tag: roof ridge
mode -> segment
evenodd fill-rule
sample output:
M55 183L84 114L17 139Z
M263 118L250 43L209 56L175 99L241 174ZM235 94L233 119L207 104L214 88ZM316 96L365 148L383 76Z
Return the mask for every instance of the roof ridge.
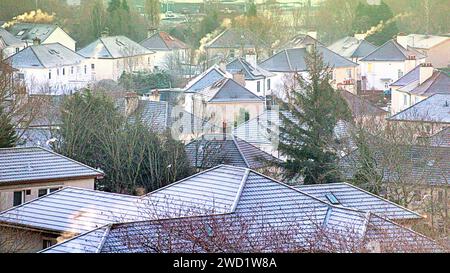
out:
M236 147L239 153L244 161L244 162L248 168L252 168L251 167L247 160L245 156L242 152L234 136L231 133L231 136L232 140Z
M234 213L236 209L243 191L245 185L248 178L248 176L251 170L247 168L246 168L241 181L240 185L236 194L235 199L230 210L231 213Z

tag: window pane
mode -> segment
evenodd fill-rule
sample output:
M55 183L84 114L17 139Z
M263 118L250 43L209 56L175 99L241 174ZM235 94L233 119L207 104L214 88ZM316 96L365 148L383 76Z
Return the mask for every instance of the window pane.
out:
M22 204L22 191L16 191L15 193L14 191L13 202L13 206L17 206L21 204Z
M40 197L46 195L48 190L46 189L39 189L38 193L38 197Z

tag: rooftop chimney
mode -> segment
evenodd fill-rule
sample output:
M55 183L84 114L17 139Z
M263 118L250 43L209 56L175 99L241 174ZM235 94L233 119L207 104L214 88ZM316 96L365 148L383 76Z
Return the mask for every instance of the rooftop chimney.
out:
M245 59L248 63L254 67L258 66L257 65L257 56L254 50L251 49L246 52Z
M317 40L318 35L317 31L309 31L308 30L307 35Z
M106 27L101 33L101 38L104 38L109 36L109 29Z
M408 45L408 43L409 37L404 33L399 33L397 36L396 40L400 45L406 49L407 49Z
M233 80L240 84L241 85L245 87L246 83L245 82L245 73L244 75L243 71L240 71L233 74Z
M419 83L420 85L432 76L434 69L431 63L424 63L420 65L419 70Z
M152 26L153 27L149 27L147 33L147 38L151 37L153 34L157 32L157 28Z
M125 115L128 116L136 111L139 101L139 96L134 92L127 92L125 95Z
M39 45L41 44L41 40L37 37L36 36L33 40L33 45L36 45L34 46Z

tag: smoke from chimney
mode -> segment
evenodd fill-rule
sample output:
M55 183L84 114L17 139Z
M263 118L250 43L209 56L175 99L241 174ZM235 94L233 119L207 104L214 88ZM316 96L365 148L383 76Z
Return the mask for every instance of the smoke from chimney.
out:
M49 14L47 12L43 12L40 8L35 11L33 10L29 12L25 12L25 13L14 17L11 21L7 22L2 25L3 28L8 28L12 26L17 23L49 23L53 22L56 14L55 13Z

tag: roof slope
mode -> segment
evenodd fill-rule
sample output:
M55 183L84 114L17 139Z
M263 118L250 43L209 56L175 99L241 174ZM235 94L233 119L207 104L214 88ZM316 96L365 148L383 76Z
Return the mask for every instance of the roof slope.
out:
M318 40L314 38L309 35L305 34L299 34L283 45L278 49L278 51L291 48L305 47L306 45L315 44L321 44Z
M376 46L370 43L365 40L360 40L354 37L347 36L335 42L327 48L338 54L347 58L361 58L366 56L377 48Z
M141 45L148 49L153 50L162 50L164 51L182 49L189 49L189 46L185 44L185 43L174 37L165 32L159 32L155 33L151 36L139 43Z
M53 179L62 180L79 177L99 177L104 176L102 172L94 169L81 163L40 147L27 147L25 148L4 148L0 149L0 184L21 182L24 183L40 180L51 180Z
M6 45L7 46L12 46L17 45L24 46L25 44L26 43L17 38L9 32L3 28L1 26L0 29L0 38Z
M13 55L7 59L11 61L11 65L15 68L51 68L61 66L79 65L85 58L77 53L62 45L58 43L54 43L50 44L33 45L26 48Z
M232 74L238 72L243 72L245 76L245 80L252 80L263 79L270 76L274 75L274 74L267 71L259 67L260 66L254 67L243 58L239 57L233 60L226 65L226 70Z
M78 234L87 232L110 223L132 221L147 219L152 219L145 209L143 204L139 202L139 197L80 188L68 187L62 189L46 195L0 213L0 223L6 223L21 226L25 226L37 229L62 233L69 233Z
M429 49L435 46L440 44L445 41L450 40L450 37L432 35L420 34L410 34L408 35L407 36L407 40L408 46L421 49Z
M383 198L347 183L331 183L329 184L305 185L297 186L296 188L317 198L330 203L330 200L325 196L328 194L333 194L336 198L340 205L362 211L374 213L392 220L417 219L423 218L420 215L408 209Z
M427 57L421 53L410 48L406 49L400 45L397 41L391 39L366 56L360 60L363 61L404 61L410 56L415 56L417 60Z
M207 168L222 164L232 165L233 166L257 169L265 166L267 161L277 161L278 159L247 142L231 135L205 135L185 145L185 149L188 157L192 165L199 168Z
M450 94L435 94L392 116L387 120L394 121L418 121L425 122L446 123L450 123Z
M431 95L440 93L445 94L450 94L450 77L447 73L437 70L435 70L430 78L429 77L426 81L419 85L411 91L409 92L412 94L425 96L429 96Z
M195 93L205 88L210 86L219 80L226 78L231 78L232 76L228 72L224 71L217 66L218 65L214 65L193 79L186 85L185 92L190 93Z
M347 103L354 117L369 116L379 116L388 115L387 111L384 110L377 106L373 104L369 101L357 95L342 89L341 94L342 96Z
M220 166L187 178L151 193L145 197L153 200L170 201L170 207L165 207L163 211L171 210L171 216L154 220L115 224L79 236L50 248L44 252L219 252L245 251L274 252L298 250L299 247L307 249L319 249L323 251L333 251L320 231L324 231L331 236L339 234L345 238L352 237L354 244L342 248L338 242L333 245L342 252L355 250L354 247L363 247L365 243L375 240L380 241L384 240L383 244L394 244L399 239L416 242L418 237L430 252L443 250L433 241L376 215L330 204L301 191L248 169L228 166ZM206 213L200 214L181 214L177 217L173 217L178 211L189 211L202 207ZM267 236L274 236L281 233L288 238L275 244L273 240L267 240ZM222 248L217 249L216 235L227 239ZM311 245L315 238L319 240L316 245ZM194 238L202 238L200 243ZM382 249L389 252L390 249Z
M154 53L141 45L124 36L112 36L110 37L104 37L100 38L78 51L79 54L87 58L111 59L122 58L141 55L150 54Z
M205 48L242 48L240 47L249 48L253 48L259 46L267 46L264 41L260 39L253 33L247 30L242 29L238 28L230 28L225 30L205 45Z
M307 54L307 48L293 48L291 49L287 49L279 52L261 63L259 64L262 68L272 72L294 72L307 71L307 67L305 61ZM339 55L323 46L319 45L317 48L319 53L322 54L325 63L331 67L356 67L357 64L349 60L344 57Z
M449 147L450 147L450 126L441 130L441 131L430 137L431 143L432 146Z
M410 84L415 81L418 81L420 76L420 64L413 69L404 75L396 81L394 83L390 84L390 86L394 86L403 87Z
M38 37L41 41L45 41L55 30L58 26L54 24L29 23L17 23L8 28L9 32L13 34L16 37L20 39L26 41L24 40L30 41Z
M246 101L263 102L263 99L259 97L243 86L238 83L232 79L226 78L217 81L210 86L200 91L199 93L206 97L209 102L227 102Z

